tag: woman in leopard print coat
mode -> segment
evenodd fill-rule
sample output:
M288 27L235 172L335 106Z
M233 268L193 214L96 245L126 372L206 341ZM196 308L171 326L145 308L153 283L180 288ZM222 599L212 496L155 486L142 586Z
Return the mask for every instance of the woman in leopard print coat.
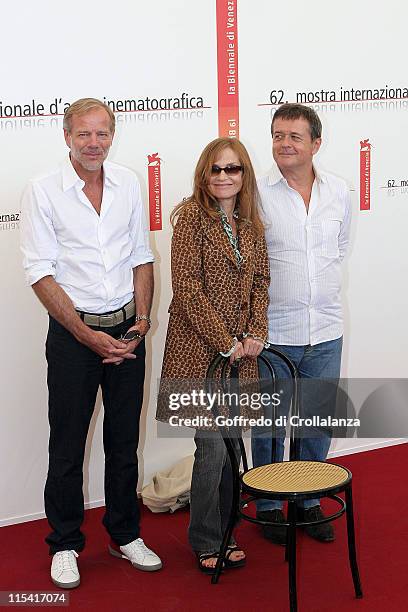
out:
M257 358L267 337L267 315L269 276L268 255L258 209L258 195L253 168L246 149L237 139L219 138L208 144L201 155L195 171L193 195L179 204L172 215L174 230L171 255L173 296L169 311L170 315L166 340L157 413L157 420L167 421L176 414L178 418L194 418L204 413L193 404L175 412L169 405L169 392L177 390L176 380L203 381L209 365L218 352L230 357L231 362L241 358L240 377L254 380L257 376ZM215 426L204 430L198 428L195 436L196 450L191 489L191 514L189 532L189 540L199 559L199 568L208 573L212 573L229 514L232 484L229 462L223 441ZM245 555L232 541L226 566L233 567L244 564Z

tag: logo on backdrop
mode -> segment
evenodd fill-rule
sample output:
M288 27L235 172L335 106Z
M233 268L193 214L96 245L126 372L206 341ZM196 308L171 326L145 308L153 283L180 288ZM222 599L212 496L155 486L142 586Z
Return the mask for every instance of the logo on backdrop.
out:
M217 26L217 59L218 81L218 114L219 136L239 137L239 99L238 76L238 37L237 14L237 0L217 0L216 4Z
M0 231L10 231L15 230L19 228L20 212L8 213L4 213L0 212Z
M149 206L150 228L151 231L162 230L162 214L161 191L161 160L158 156L158 153L154 153L147 156L148 158L148 174L149 196Z
M371 144L368 138L367 139L360 141L360 210L370 210L370 198L371 176Z

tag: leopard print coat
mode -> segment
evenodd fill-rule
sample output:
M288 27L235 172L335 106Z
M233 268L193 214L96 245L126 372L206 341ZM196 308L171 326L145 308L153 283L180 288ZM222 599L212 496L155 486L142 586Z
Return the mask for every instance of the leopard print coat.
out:
M176 381L186 380L203 381L210 363L219 352L227 352L232 348L234 338L246 332L266 340L267 336L267 316L269 277L269 261L264 237L256 238L249 224L239 228L239 248L244 261L239 268L233 249L219 219L210 218L194 201L185 206L178 218L172 239L171 258L173 298L169 308L170 315L164 354L156 419L166 421L175 413L169 409L168 391ZM257 361L245 357L240 364L240 379L257 379ZM191 417L197 414L197 408L188 406L182 409L183 417Z

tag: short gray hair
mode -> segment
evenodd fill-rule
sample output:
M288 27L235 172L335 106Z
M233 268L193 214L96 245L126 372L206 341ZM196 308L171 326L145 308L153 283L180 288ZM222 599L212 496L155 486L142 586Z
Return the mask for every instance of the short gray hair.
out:
M73 115L83 115L95 108L102 108L109 114L111 132L114 133L115 129L115 117L110 107L97 98L82 98L72 103L65 112L63 122L63 127L67 132L71 132L71 122Z

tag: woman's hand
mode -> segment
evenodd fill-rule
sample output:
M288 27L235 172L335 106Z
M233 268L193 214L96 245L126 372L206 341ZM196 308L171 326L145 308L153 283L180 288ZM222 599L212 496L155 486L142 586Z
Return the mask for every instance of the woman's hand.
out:
M264 343L260 340L256 339L248 335L243 341L244 356L249 357L253 359L256 359L262 351L264 347Z
M235 346L234 350L230 357L230 364L234 363L234 361L238 360L245 356L244 346L243 346L242 342L238 341Z

